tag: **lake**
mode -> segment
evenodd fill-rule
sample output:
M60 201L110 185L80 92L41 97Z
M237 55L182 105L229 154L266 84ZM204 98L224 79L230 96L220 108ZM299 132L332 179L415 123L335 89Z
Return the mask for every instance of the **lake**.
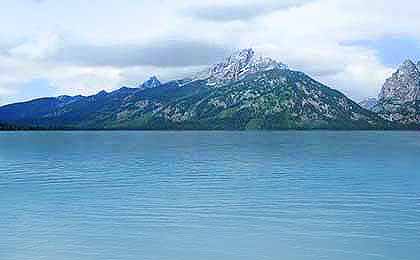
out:
M126 260L252 260L307 260L320 259L343 260L418 260L420 256L420 132L335 132L331 131L249 132L150 132L126 131L116 132L0 132L0 260L71 260L78 259L101 260L117 259Z

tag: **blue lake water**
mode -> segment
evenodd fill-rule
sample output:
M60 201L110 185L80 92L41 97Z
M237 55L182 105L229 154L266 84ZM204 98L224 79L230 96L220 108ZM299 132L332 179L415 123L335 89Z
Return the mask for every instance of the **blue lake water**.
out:
M420 256L420 133L413 132L154 132L28 132L0 133L0 259L9 260L106 260L110 259L135 260L252 260L311 260L316 259L347 260L418 260Z

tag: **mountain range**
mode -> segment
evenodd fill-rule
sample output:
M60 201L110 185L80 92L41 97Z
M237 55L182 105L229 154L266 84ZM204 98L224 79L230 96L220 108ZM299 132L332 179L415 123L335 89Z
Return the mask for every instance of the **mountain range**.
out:
M410 88L419 85L414 76L418 71L417 65L406 64L403 69L388 80L380 96L380 100L371 107L364 108L341 93L318 82L302 72L291 70L288 66L273 59L257 55L253 49L245 49L236 52L222 61L188 77L163 83L157 77L153 77L136 87L124 87L111 92L102 91L93 96L65 96L42 98L26 102L7 105L0 108L0 122L21 126L28 126L57 129L137 129L150 130L181 129L220 130L275 129L388 129L399 128L406 120L395 120L396 116L387 114L388 108L394 109L395 102L394 95L402 95L398 105L418 98L418 93L396 91L399 82L403 82Z

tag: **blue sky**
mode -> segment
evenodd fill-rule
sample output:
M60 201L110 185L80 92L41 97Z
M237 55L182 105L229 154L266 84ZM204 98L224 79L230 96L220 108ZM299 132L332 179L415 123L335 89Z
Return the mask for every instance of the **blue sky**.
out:
M420 60L420 2L411 0L392 1L386 0L264 0L170 0L108 0L104 1L94 0L17 0L2 2L0 15L0 104L22 101L42 96L93 94L101 90L112 90L124 85L134 86L155 74L163 81L181 77L198 71L238 49L252 47L261 55L268 56L287 64L294 69L303 71L320 81L343 92L356 100L377 95L383 82L398 66L405 59Z
M392 36L388 35L390 36L385 36L378 39L368 40L360 40L346 43L346 44L360 46L368 48L375 50L380 61L386 66L392 67L396 67L400 64L406 59L420 60L420 45L418 39L407 36Z

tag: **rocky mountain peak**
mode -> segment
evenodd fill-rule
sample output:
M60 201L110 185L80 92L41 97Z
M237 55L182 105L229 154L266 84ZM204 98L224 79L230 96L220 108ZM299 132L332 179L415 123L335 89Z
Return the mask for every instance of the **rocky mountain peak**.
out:
M139 86L139 88L144 89L146 89L158 87L162 84L161 83L156 76L153 76L149 78L149 79Z
M392 74L392 76L385 81L380 93L378 102L372 109L372 111L376 112L382 117L388 120L405 124L420 124L420 61L416 64L412 60L406 59L398 68L396 72Z
M206 70L198 74L194 79L208 79L210 83L216 84L222 82L238 80L243 78L248 75L261 71L271 70L276 68L281 69L287 69L286 65L278 62L270 58L257 55L253 49L250 48L248 49L239 50L223 60L222 62L212 65Z
M417 66L412 60L408 59L407 59L399 66L398 71L397 71L399 75L404 76L404 75L409 76L411 76L419 74L419 71Z
M255 51L251 48L247 49L245 49L238 51L234 53L226 59L226 63L237 64L247 64L252 59L255 54Z
M398 70L389 78L385 82L379 95L379 99L382 101L387 101L392 100L393 103L403 104L403 103L415 101L420 99L420 71L417 66L414 62L410 60L406 60L403 64L399 66Z

